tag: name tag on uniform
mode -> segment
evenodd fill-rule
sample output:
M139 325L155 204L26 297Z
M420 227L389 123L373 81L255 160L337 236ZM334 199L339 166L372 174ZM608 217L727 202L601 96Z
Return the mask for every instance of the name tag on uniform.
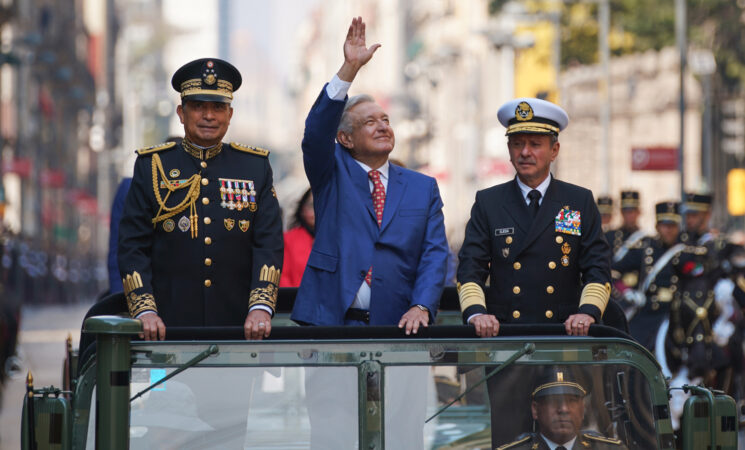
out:
M568 206L566 206L560 210L555 219L555 231L567 234L581 236L581 215L579 210L570 210Z
M499 228L495 229L495 236L501 236L510 235L514 234L514 227L511 227L507 228Z

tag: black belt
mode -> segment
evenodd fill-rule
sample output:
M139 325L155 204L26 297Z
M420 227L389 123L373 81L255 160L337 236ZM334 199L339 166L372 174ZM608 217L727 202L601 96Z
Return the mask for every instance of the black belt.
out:
M349 308L345 315L345 320L354 320L361 321L369 325L370 319L370 314L369 310L360 309L356 308Z

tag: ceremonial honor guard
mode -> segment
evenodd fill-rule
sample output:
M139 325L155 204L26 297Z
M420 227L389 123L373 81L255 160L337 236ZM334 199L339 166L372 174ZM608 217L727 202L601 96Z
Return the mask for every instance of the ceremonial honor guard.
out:
M507 129L509 154L517 173L515 180L477 192L465 233L457 275L459 296L464 321L474 324L479 336L494 336L498 331L499 322L520 323L564 323L569 334L586 335L590 324L600 321L609 298L610 286L609 247L602 234L600 216L591 192L581 187L557 180L550 173L550 163L557 157L559 150L558 133L568 125L568 116L560 107L544 100L523 97L507 103L498 111L499 120Z
M599 196L597 199L597 204L598 208L601 218L602 229L604 233L608 231L610 226L610 223L612 219L613 209L613 199L609 196Z
M171 82L174 89L180 93L182 102L176 109L186 132L182 143L171 142L138 151L131 188L126 200L120 230L118 262L131 317L142 319L145 339L164 339L166 326L244 326L246 338L260 338L268 335L276 301L283 254L282 224L267 150L221 141L227 131L233 109L230 105L234 93L241 85L241 74L230 63L214 58L194 60L180 68L174 75Z
M647 348L653 351L658 330L662 322L669 316L670 306L678 280L673 263L677 256L686 246L680 242L680 229L681 221L679 202L661 202L656 205L656 236L643 238L640 247L629 253L620 261L613 265L614 270L629 273L636 271L641 274L639 283L634 287L626 286L620 280L615 283L615 288L620 292L625 312L629 321L630 334Z

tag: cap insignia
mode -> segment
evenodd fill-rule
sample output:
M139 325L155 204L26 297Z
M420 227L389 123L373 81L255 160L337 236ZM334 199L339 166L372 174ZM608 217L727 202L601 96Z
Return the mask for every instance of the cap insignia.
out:
M214 74L210 73L204 79L205 84L210 85L211 85L215 84L216 80L216 76Z
M515 111L515 116L516 120L521 121L525 121L532 120L534 116L534 113L532 108L527 102L523 101L518 104Z
M557 381L562 382L564 381L563 372L557 372Z

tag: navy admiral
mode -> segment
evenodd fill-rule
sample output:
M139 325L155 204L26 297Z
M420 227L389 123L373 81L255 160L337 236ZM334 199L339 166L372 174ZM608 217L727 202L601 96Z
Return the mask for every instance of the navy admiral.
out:
M521 97L500 107L498 118L507 129L507 145L511 161L517 173L514 180L478 192L466 230L457 274L459 298L464 321L474 324L478 335L484 337L497 335L500 322L535 323L564 323L567 333L574 335L587 335L590 324L599 322L609 299L610 285L610 249L602 234L600 215L591 192L581 187L557 180L550 174L550 164L559 155L558 133L568 125L568 116L560 107L544 100ZM491 280L488 289L486 283L488 276Z
M565 450L580 449L624 449L628 448L619 440L605 437L594 431L580 431L585 415L585 397L587 393L584 387L573 379L569 371L557 368L553 368L540 378L531 396L531 412L533 419L537 425L537 432L523 434L513 442L500 446L497 450L516 450L521 449L542 450L561 449Z
M169 143L138 151L131 188L126 200L120 230L118 261L130 315L143 321L143 337L148 340L164 339L167 326L243 326L247 340L269 336L282 264L283 242L280 212L267 151L234 143L223 143L233 112L231 105L233 94L241 85L241 75L233 65L215 58L194 60L182 67L172 76L171 85L182 96L177 112L186 133L181 143Z
M624 285L620 287L622 301L629 323L630 334L651 351L654 349L657 333L660 326L670 313L670 305L677 287L678 277L673 263L685 246L680 240L680 229L681 223L680 206L678 202L667 201L656 204L656 236L644 238L638 249L633 249L621 260L613 264L613 269L626 273L635 272L642 274L636 287Z

